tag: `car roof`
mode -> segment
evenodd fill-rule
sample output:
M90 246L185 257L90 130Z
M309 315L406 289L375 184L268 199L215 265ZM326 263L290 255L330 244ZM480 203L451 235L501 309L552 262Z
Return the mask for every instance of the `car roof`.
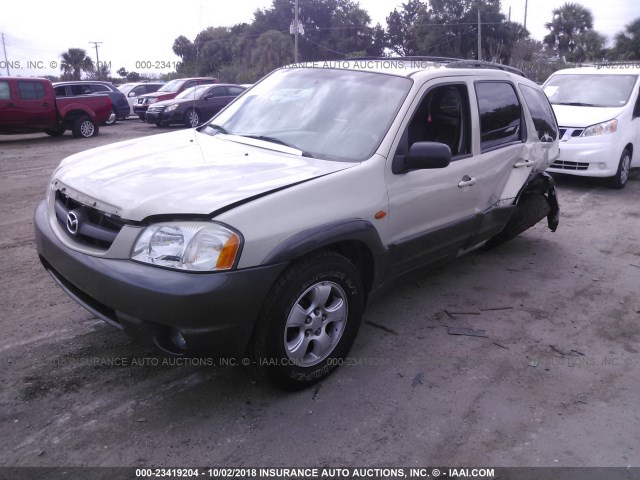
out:
M342 60L332 60L309 62L302 62L284 67L285 69L300 68L342 69L383 73L409 77L419 73L435 76L442 72L442 68L457 69L456 73L463 73L469 75L477 75L481 69L483 74L491 72L499 72L526 78L523 72L513 67L496 63L445 57L410 56L412 57L369 57L353 58Z
M63 85L84 84L101 84L110 86L114 86L112 82L96 80L74 80L70 81L67 81L53 82L54 85L59 86Z

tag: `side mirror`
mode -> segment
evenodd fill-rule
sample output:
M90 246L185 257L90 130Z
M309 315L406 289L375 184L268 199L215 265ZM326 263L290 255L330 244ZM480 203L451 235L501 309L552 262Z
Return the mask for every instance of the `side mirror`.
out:
M137 96L135 92L133 91L132 91L128 93L128 97L135 97Z
M416 142L412 144L407 155L396 155L393 160L392 167L392 173L397 174L405 173L411 170L445 168L450 164L452 156L450 148L448 145L442 143L425 141L423 142Z
M215 96L212 94L208 94L203 97L203 100L209 100Z

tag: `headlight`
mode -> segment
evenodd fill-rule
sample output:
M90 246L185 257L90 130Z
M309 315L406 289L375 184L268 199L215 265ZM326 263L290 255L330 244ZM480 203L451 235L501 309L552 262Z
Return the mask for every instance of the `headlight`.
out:
M180 270L195 271L206 271L229 270L233 265L240 248L241 242L239 234L217 223L205 222L170 222L157 224L147 227L139 236L131 256L132 260Z
M149 98L147 101L148 104L152 104L158 101L158 98L152 97L153 98Z
M617 131L618 122L617 118L609 121L587 127L582 134L583 137L608 134L613 133Z
M177 109L179 105L180 104L173 104L168 106L163 110L166 112L171 112Z

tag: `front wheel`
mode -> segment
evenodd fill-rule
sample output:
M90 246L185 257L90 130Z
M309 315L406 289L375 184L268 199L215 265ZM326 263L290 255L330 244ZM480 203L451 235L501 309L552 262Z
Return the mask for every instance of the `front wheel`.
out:
M332 251L319 251L301 259L290 266L275 283L266 300L256 328L253 341L253 360L259 372L278 387L288 390L298 390L306 387L329 375L341 363L353 344L358 330L365 302L363 285L359 272L351 262L343 256Z
M609 178L609 184L612 188L617 189L622 189L627 183L630 171L631 163L631 152L627 149L625 149L621 156L616 174L612 177Z
M99 129L98 125L92 121L90 117L86 116L82 116L77 118L73 123L73 129L72 129L74 138L87 138L92 137L98 135Z
M193 128L199 125L199 116L198 112L194 109L190 109L190 110L186 112L184 119L184 123L186 127L191 128Z

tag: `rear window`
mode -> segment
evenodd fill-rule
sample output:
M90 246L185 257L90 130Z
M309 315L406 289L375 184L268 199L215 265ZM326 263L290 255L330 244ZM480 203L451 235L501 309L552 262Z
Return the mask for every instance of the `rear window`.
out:
M553 111L549 102L545 94L541 91L525 85L520 85L520 89L532 118L538 139L544 142L551 142L558 137L557 125Z
M481 135L481 149L485 150L516 141L521 140L521 106L512 84L505 82L477 82L475 86L480 117Z
M21 99L31 100L43 98L45 97L45 91L43 86L40 82L18 81L18 89L19 95Z

